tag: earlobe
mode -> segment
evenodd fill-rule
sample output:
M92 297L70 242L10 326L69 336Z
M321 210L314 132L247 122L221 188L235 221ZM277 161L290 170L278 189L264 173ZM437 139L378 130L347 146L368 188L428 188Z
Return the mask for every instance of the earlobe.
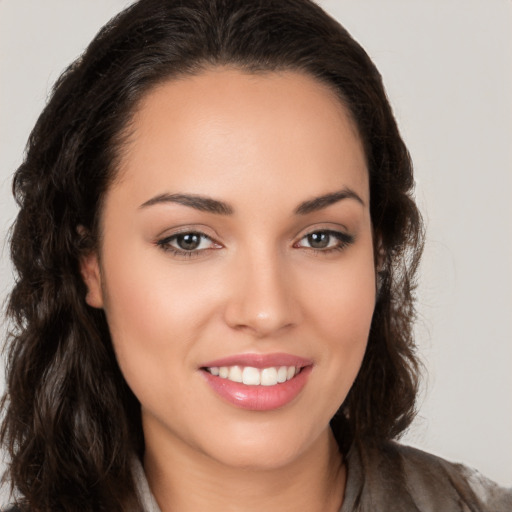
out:
M80 267L81 274L87 289L85 300L89 306L97 308L102 308L104 303L103 300L103 296L101 278L101 274L99 262L96 252L92 251L81 258Z

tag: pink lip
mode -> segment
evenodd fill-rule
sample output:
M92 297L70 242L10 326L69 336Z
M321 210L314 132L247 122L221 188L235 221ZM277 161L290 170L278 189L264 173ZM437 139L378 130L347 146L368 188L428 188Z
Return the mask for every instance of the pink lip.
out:
M242 354L224 358L206 363L201 368L201 373L212 390L229 403L239 408L256 411L269 411L284 407L295 399L304 387L311 372L313 365L312 361L288 354ZM258 368L286 366L295 366L301 368L300 372L291 380L271 386L251 386L231 381L211 374L204 369L208 367L234 366L234 365L247 366Z
M228 366L248 366L261 369L269 367L290 366L300 367L300 368L312 365L313 361L297 356L284 353L258 354L253 353L246 354L241 354L230 356L216 360L207 362L201 365L202 368Z

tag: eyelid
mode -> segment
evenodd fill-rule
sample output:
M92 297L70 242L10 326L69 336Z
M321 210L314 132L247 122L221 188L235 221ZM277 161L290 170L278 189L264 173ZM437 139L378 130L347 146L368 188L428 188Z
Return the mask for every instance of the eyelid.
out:
M318 222L313 224L306 227L302 228L295 233L297 234L291 238L297 241L313 233L320 232L341 233L339 234L350 236L351 231L345 224L330 222Z
M204 240L206 239L210 241L214 245L218 245L211 237L203 233L196 231L185 231L187 232L178 233L171 235L165 237L157 241L157 245L163 245L171 242L177 239L181 236L192 235L197 235L200 239ZM192 249L188 251L184 249L184 252L191 252L195 250L199 251L204 249Z
M297 237L293 245L294 248L305 249L317 253L327 254L333 251L340 251L354 243L355 237L347 232L348 230L339 227L336 229L318 226L310 227L309 229ZM333 237L339 241L336 245L323 248L318 248L299 245L302 240L315 233L325 233Z
M212 236L204 232L204 230L193 226L187 225L189 226L183 226L176 230L167 233L156 238L154 243L158 248L167 253L169 253L178 258L183 258L200 257L212 250L218 250L224 246ZM194 249L188 250L173 246L171 242L181 235L183 236L188 234L194 234L200 236L201 239L208 239L211 243L211 247L199 249Z
M176 225L172 227L169 227L158 232L158 233L154 238L155 241L177 235L190 233L194 233L203 234L208 237L214 239L220 238L219 237L216 232L210 227L208 225L191 223L193 224L187 224L183 223L185 224Z
M174 256L180 258L187 258L205 256L209 251L221 249L225 246L217 240L217 238L205 232L210 230L202 226L187 225L171 230L166 230L164 235L160 235L154 240L154 244L163 251L170 253ZM325 224L321 225L310 226L306 229L302 230L301 234L296 236L292 246L299 249L305 249L312 252L317 253L327 254L334 251L339 251L344 249L355 241L355 237L347 232L348 231L345 227L338 224L333 227L331 223L328 228ZM210 241L210 246L205 248L181 249L171 244L179 235L194 234ZM324 233L334 238L338 241L334 246L330 245L321 248L301 245L301 242L307 237L316 233Z

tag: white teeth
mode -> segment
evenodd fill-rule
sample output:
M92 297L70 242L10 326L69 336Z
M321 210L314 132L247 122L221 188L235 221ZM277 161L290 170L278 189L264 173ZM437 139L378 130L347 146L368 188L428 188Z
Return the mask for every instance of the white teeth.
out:
M266 386L272 386L277 384L277 372L276 368L270 367L272 368L266 368L261 371L261 385Z
M280 383L282 383L286 381L287 379L287 372L288 368L285 366L280 366L277 372L277 381Z
M300 367L289 366L271 367L260 369L252 367L246 367L234 366L228 367L225 366L221 367L209 367L207 369L212 375L235 382L241 383L252 386L258 385L271 386L291 380L294 376L300 372Z
M234 366L230 368L228 379L234 382L243 382L243 377L241 368L238 366Z
M249 367L245 367L243 370L242 375L242 379L244 384L247 385L259 385L261 380L261 376L260 372L257 368Z

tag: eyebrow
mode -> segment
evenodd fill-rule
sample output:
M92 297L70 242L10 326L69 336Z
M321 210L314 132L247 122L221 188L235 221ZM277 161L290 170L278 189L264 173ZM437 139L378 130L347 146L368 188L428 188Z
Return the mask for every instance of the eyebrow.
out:
M364 202L358 194L348 188L341 189L342 190L326 194L303 202L295 209L295 214L304 215L323 209L344 199L354 199L362 205L365 206Z
M165 193L154 197L143 203L139 208L145 208L156 204L167 203L175 203L194 208L201 211L222 215L229 215L233 214L233 208L227 203L204 196L191 194L169 194Z
M208 197L192 194L171 194L165 193L156 196L143 203L139 208L145 208L156 204L175 203L190 207L205 212L222 215L230 215L234 213L233 207L225 202ZM303 202L299 204L294 213L297 215L306 215L325 208L342 200L347 199L354 199L364 206L364 202L357 193L348 188L342 190L326 194Z

